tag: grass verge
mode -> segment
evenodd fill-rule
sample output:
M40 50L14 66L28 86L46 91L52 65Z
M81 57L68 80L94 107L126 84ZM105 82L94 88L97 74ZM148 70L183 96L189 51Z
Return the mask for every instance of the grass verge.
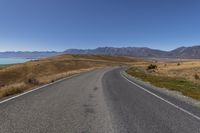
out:
M162 76L158 75L154 75L138 68L133 67L127 70L128 75L129 74L144 81L148 82L155 86L162 88L166 88L166 89L178 91L182 93L183 95L191 97L195 99L200 100L200 84L189 81L183 78L174 77Z

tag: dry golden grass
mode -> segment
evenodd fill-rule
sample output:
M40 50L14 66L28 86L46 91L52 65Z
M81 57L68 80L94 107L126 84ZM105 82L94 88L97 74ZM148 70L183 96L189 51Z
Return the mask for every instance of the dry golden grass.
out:
M153 74L158 75L162 75L172 77L177 77L184 78L188 80L196 83L200 83L200 81L195 75L199 76L200 78L200 60L183 60L181 61L150 61L138 62L133 65L136 67L138 67L145 70L146 69L148 65L152 64L156 64L158 68L157 68Z
M102 55L60 55L62 56L58 56L39 60L31 61L22 64L14 65L0 69L0 97L2 97L22 92L28 89L32 89L33 88L50 82L54 82L56 80L64 77L82 72L91 70L96 68L110 66L124 64L130 64L130 62L134 62L139 60L135 59L124 57L100 56Z
M27 87L28 86L24 84L26 83L16 83L14 84L8 85L1 88L0 91L0 97L3 97L11 95L18 93L20 93L24 91Z
M166 88L171 90L175 90L180 92L184 95L191 97L195 99L200 100L200 60L185 60L179 61L181 60L171 61L162 61L158 60L160 61L149 61L137 62L131 65L133 66L128 71L128 73L145 81L147 81L154 85L162 88ZM156 67L158 68L154 69L147 70L147 67L151 64L158 66Z
M195 75L199 75L200 77L200 61L192 61L190 62L181 62L180 65L177 65L177 63L174 63L168 64L164 67L161 66L163 65L159 65L159 70L158 72L162 74L163 72L163 74L167 74L169 76L183 77L186 78L191 81L196 82L200 82L199 80L195 79Z

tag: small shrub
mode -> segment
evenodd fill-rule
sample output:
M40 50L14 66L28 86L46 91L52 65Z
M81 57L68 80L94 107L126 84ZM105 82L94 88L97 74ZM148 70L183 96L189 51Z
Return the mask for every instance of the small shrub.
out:
M40 84L38 80L34 78L28 78L26 82L26 83L34 85L39 85Z
M178 63L177 62L177 66L180 66L182 64Z
M197 74L195 74L194 77L197 81L198 80L200 79L200 76Z
M4 87L5 85L1 80L0 83L0 87Z
M147 68L147 70L157 69L157 65L153 64L150 64Z

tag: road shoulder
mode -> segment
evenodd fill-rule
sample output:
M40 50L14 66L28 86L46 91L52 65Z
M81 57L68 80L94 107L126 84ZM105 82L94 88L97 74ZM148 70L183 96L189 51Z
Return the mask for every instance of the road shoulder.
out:
M147 82L145 82L128 74L123 70L120 71L120 72L122 76L126 77L129 80L142 87L164 99L168 99L166 100L184 109L189 111L198 116L200 116L200 101L198 101L189 97L182 95L180 92L168 90L168 89L156 87Z

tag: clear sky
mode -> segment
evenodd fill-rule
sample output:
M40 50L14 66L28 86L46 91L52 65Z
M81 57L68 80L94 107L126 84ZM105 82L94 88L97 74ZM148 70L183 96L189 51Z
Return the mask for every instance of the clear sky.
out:
M62 51L69 48L84 48L82 49L101 47L105 46L122 47L129 46L157 48L158 49L169 50L184 45L184 46L199 45L200 43L200 0L0 0L0 51L23 50L51 50Z

